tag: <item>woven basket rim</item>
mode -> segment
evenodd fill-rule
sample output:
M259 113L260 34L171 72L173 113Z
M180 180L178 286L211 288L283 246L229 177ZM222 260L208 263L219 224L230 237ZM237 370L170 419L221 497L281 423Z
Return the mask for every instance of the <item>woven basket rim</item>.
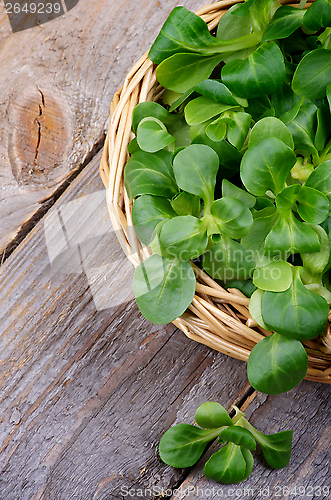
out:
M129 157L127 145L134 136L131 130L131 120L133 109L139 102L156 101L161 97L164 89L158 84L155 72L156 66L145 53L130 70L122 86L114 95L111 105L111 119L100 164L100 174L106 189L107 202L110 218L120 244L128 259L136 266L152 254L151 249L140 243L134 231L131 216L132 203L127 195L123 181L123 169ZM272 333L260 327L250 315L248 309L249 299L236 289L225 290L203 271L192 263L197 280L196 293L191 304L185 313L172 322L189 338L235 358L246 361L255 344ZM310 340L303 343L308 355L308 370L306 379L327 383L331 383L331 341L330 322L327 329L317 341ZM223 0L199 9L196 13L207 23L210 30L216 27L220 18L231 6L243 0ZM283 0L281 4L299 5L299 0L289 1Z

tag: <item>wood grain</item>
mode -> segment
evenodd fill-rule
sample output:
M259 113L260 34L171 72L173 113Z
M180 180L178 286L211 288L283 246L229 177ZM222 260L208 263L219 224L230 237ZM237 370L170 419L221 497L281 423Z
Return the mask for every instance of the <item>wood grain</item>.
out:
M211 499L225 498L246 499L265 498L272 500L279 498L304 499L331 499L330 471L331 451L330 445L331 435L331 428L329 410L331 402L331 386L314 382L304 381L298 386L284 395L268 396L258 393L246 411L246 415L252 425L261 432L268 434L289 429L294 429L292 452L290 463L283 469L272 469L266 462L262 454L259 450L255 453L255 465L252 473L248 479L239 484L231 485L222 485L206 479L202 474L203 466L213 453L219 449L219 445L214 444L193 469L181 485L181 491L173 496L173 500L195 500L207 497ZM185 497L185 491L190 493Z
M114 93L121 85L130 68L150 46L170 11L179 3L175 0L146 0L139 2L104 0L74 0L67 3L67 12L51 21L26 29L30 20L24 17L17 23L17 31L13 32L4 4L0 2L0 61L2 76L0 83L0 127L0 255L6 249L7 253L26 233L34 219L42 214L45 203L57 194L74 171L81 169L102 144L108 124L110 103ZM182 4L194 10L202 5L202 0L185 0Z
M41 499L72 500L121 498L124 487L146 488L152 486L166 489L180 482L188 471L176 470L160 462L157 452L157 445L162 434L176 421L192 421L196 407L207 399L216 399L226 406L230 405L247 384L245 364L226 357L188 339L172 325L164 326L153 325L141 317L132 295L132 267L119 248L115 235L111 233L103 188L98 172L99 154L73 183L0 269L1 378L0 382L1 474L0 497L9 500ZM152 499L154 494L144 498Z

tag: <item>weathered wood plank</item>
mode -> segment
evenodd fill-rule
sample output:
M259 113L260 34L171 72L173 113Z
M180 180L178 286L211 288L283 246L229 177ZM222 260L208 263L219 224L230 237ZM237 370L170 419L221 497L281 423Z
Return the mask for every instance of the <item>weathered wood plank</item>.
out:
M72 500L122 498L123 488L152 486L167 489L182 480L187 471L175 470L160 462L157 455L157 445L161 436L175 421L192 420L196 406L212 397L228 407L246 385L245 363L226 357L188 339L172 325L164 326L153 325L142 318L134 302L132 292L132 268L110 231L109 220L104 200L105 194L98 173L99 155L70 186L47 215L36 226L0 269L0 348L1 352L0 439L2 475L0 481L0 497L9 500L41 499Z
M265 461L261 452L255 453L255 464L252 474L248 479L237 485L222 485L206 479L202 473L204 463L210 458L211 454L219 449L219 445L214 444L189 474L181 486L181 490L172 496L172 500L195 500L203 498L214 499L222 498L247 499L255 498L273 500L279 498L300 499L304 500L313 499L331 499L330 467L331 459L331 428L330 419L331 389L330 385L304 381L298 386L284 395L266 396L259 393L247 409L246 414L252 425L262 432L267 434L290 429L294 430L291 461L285 469L272 469Z
M74 171L80 169L102 143L107 126L111 99L130 68L150 46L171 9L179 3L174 0L147 0L140 2L97 0L80 0L73 8L61 16L47 23L24 30L32 15L16 27L23 30L12 33L10 21L5 10L4 2L0 2L0 63L2 75L0 82L0 129L0 255L5 249L9 251L26 232L34 218L41 213L46 201L55 195ZM201 6L202 0L185 0L182 4L194 10Z

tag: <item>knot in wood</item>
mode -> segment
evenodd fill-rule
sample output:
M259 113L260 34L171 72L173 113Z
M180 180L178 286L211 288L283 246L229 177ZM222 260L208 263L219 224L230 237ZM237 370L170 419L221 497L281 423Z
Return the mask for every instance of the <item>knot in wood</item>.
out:
M11 118L13 133L10 139L9 153L13 174L20 186L28 187L34 190L43 187L50 188L56 185L66 177L67 170L63 163L69 140L65 115L62 110L56 98L48 91L44 91L37 86L21 94L16 95L15 101L11 103Z

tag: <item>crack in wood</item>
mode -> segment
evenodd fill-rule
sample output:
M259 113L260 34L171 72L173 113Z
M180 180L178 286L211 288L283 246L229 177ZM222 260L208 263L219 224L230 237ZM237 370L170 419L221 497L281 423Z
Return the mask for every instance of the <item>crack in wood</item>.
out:
M34 160L34 165L37 166L37 160L39 152L40 142L41 144L42 128L42 124L40 120L40 117L44 116L43 109L45 106L45 98L43 93L37 85L38 90L41 95L41 106L39 103L39 115L35 120L37 124L38 128L38 133L37 142Z
M40 121L39 118L41 115L42 117L43 113L42 108L39 104L39 117L38 116L35 120L37 124L38 128L38 133L37 142L34 160L34 164L35 166L37 165L37 161L41 139L41 130L42 126Z

